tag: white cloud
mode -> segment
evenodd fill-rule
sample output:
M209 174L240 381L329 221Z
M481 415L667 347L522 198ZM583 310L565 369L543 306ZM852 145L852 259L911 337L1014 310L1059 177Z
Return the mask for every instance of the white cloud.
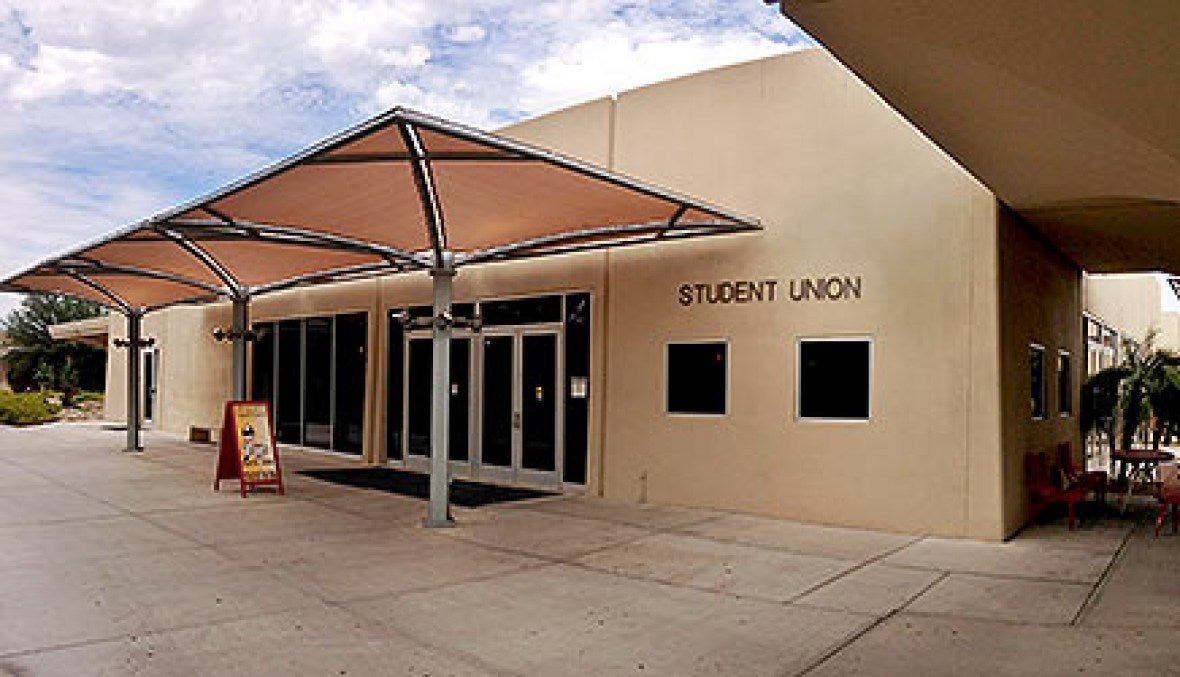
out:
M583 40L526 68L522 74L525 85L521 100L527 110L541 111L565 106L592 96L629 89L718 66L767 56L785 51L781 45L755 35L688 36L681 38L670 38L659 34L642 36L640 40L624 25L616 23L605 30L589 35Z
M450 39L455 42L460 43L469 43L481 41L486 37L487 33L486 29L482 26L478 25L465 25L454 27L450 34Z

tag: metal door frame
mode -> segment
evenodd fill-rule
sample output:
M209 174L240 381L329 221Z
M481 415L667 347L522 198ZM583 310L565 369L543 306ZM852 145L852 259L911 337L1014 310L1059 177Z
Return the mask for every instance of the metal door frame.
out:
M478 396L473 409L478 413L473 429L476 433L472 438L474 449L472 469L476 478L508 483L548 487L561 487L564 468L564 335L562 322L524 325L506 325L485 329L480 337L476 371L472 372L478 384ZM523 367L524 337L529 335L551 335L555 338L554 373L554 436L554 471L530 470L522 466L523 446L523 419L520 425L513 424L510 466L484 465L482 461L482 421L484 398L484 344L482 339L486 337L513 337L512 411L514 420L523 416Z

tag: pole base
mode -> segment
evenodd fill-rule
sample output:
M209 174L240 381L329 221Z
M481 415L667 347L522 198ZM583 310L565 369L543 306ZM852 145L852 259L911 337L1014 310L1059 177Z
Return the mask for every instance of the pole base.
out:
M126 453L141 453L145 451L143 446L136 448L128 448L122 449Z
M439 520L429 517L425 517L422 521L422 526L426 528L452 528L456 526L455 520L453 518L449 517Z

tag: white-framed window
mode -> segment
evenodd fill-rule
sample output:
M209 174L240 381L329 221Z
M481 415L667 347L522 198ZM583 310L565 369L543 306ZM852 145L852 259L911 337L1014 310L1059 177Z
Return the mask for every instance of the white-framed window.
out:
M1058 392L1058 412L1061 417L1067 417L1073 415L1073 392L1072 361L1070 352L1065 350L1058 350L1057 388Z
M672 415L722 416L728 414L729 392L729 342L724 339L710 339L708 340L680 341L668 342L665 347L665 413Z
M864 336L852 337L833 337L799 338L796 345L796 417L800 420L827 421L869 421L871 413L871 388L873 349L872 339Z
M1043 420L1046 416L1046 394L1045 369L1045 348L1037 344L1030 344L1029 348L1031 407L1031 415L1034 420Z

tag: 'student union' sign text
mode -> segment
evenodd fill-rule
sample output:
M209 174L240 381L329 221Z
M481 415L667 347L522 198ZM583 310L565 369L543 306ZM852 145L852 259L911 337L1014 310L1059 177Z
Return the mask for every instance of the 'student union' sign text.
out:
M682 283L677 290L679 304L686 307L705 304L731 304L772 303L781 299L795 302L814 301L837 301L860 300L862 292L862 277L846 275L792 279L784 283L772 278L751 280L728 280L713 282Z

